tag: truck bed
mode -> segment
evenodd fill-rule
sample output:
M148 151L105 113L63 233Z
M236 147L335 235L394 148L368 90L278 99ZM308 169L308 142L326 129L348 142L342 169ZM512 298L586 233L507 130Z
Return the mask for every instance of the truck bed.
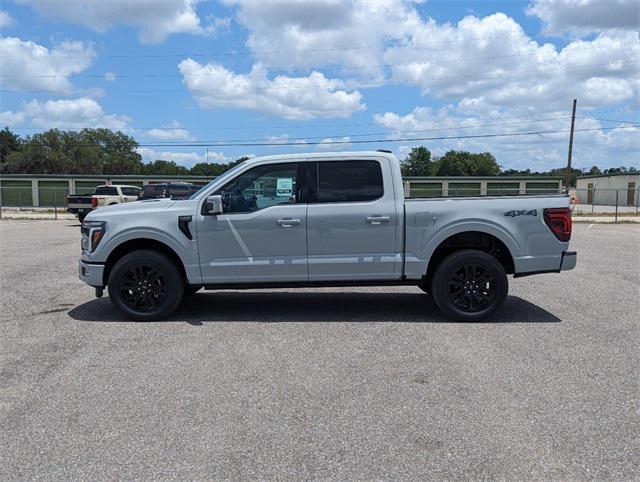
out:
M92 209L92 195L91 194L87 195L67 195L67 211L74 213L81 209L88 211Z
M509 251L513 259L514 273L519 274L560 270L563 259L563 252L568 249L568 242L559 241L544 221L544 208L569 208L569 196L563 194L539 195L465 197L455 198L405 198L405 262L404 273L408 278L412 278L424 272L424 267L438 247L446 240L459 233L468 232L488 233L501 241Z

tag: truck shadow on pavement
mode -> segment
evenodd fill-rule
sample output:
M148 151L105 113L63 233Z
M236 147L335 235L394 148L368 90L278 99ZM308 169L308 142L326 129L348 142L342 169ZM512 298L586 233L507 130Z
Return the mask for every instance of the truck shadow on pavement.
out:
M289 322L401 322L424 323L457 323L442 315L431 297L421 293L385 292L267 291L213 291L199 293L190 297L186 297L180 307L165 322L185 322L195 326L211 322L261 322L266 323ZM538 306L516 296L509 296L501 310L485 323L555 323L561 321L558 317ZM86 302L68 311L69 316L75 320L91 322L121 322L127 320L106 297Z

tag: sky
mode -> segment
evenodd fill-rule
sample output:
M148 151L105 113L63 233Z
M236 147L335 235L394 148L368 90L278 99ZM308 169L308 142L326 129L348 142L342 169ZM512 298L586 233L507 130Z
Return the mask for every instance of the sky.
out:
M493 153L503 168L543 170L566 165L572 99L578 99L573 165L578 168L640 166L640 75L639 0L420 1L392 0L5 0L0 3L0 124L24 136L50 129L110 128L120 130L136 138L144 162L162 158L189 167L198 162L226 162L244 155L255 156L291 152L390 149L403 159L413 146L423 145L439 156L451 149Z

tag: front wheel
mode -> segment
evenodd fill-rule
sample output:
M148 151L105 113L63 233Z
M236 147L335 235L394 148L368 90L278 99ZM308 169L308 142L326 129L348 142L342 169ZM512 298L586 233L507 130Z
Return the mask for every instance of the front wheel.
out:
M180 271L174 262L161 253L153 250L138 250L123 256L114 266L110 274L108 284L109 295L113 304L130 319L142 321L159 320L168 316L176 309L183 297L184 283Z
M190 296L192 296L202 289L202 286L190 285L186 285L184 288L184 295L185 297Z
M481 321L486 319L502 306L508 293L508 281L504 268L496 258L482 251L468 249L455 252L443 260L436 270L431 285L431 289L435 302L445 315L457 321Z

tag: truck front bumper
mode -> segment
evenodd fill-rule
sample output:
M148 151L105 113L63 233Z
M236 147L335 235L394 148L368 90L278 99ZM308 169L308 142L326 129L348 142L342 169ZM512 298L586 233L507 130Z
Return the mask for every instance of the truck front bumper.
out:
M100 287L104 286L103 277L105 266L102 264L93 264L80 260L78 265L78 269L79 279L89 285L95 287Z
M560 271L571 270L575 268L577 261L577 252L573 251L563 251L562 258L560 267Z

